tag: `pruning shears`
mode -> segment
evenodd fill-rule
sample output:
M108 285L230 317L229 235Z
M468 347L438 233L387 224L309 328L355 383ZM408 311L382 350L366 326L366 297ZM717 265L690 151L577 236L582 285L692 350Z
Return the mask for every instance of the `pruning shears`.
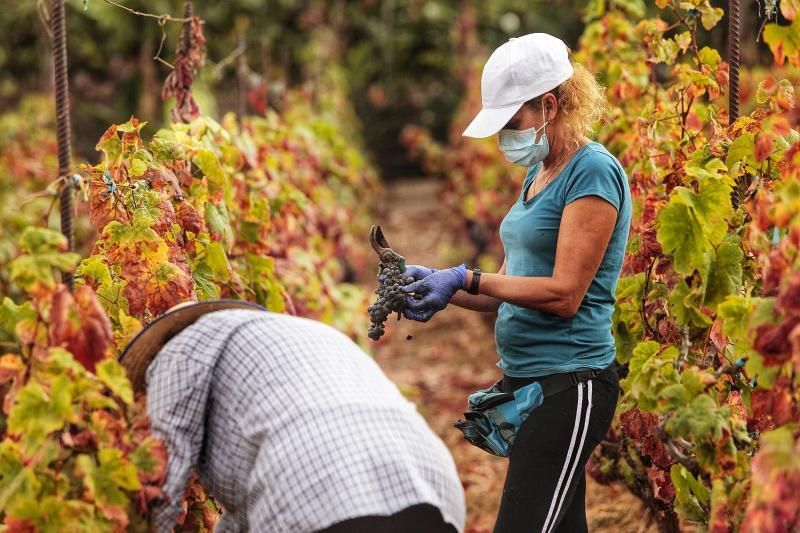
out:
M405 257L394 251L389 245L379 225L372 225L370 232L370 242L372 247L378 256L381 264L386 265L397 264L401 271L405 271L406 266Z

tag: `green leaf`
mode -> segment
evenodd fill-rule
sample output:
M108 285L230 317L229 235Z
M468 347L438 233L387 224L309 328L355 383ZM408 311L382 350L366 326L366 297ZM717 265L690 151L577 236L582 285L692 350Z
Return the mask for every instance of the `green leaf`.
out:
M98 458L101 470L108 475L109 479L119 488L130 491L137 490L141 487L134 465L127 459L123 457L122 451L116 448L101 448L98 453Z
M216 299L220 297L220 288L214 281L215 277L213 272L206 262L200 262L192 269L192 276L195 283L195 289L198 295L198 299L202 301Z
M729 147L726 159L726 165L729 170L730 175L737 176L746 169L747 166L753 169L758 168L758 164L755 159L755 136L751 133L743 133L732 142Z
M692 402L675 411L666 423L665 428L668 433L673 436L686 438L693 442L698 442L708 439L712 441L719 440L722 436L724 430L729 429L728 420L730 413L729 407L720 407L708 394L700 394L694 398Z
M117 127L112 125L102 137L96 146L95 149L104 153L106 162L112 163L118 161L122 154L122 144L117 132Z
M716 7L711 7L709 3L707 2L697 8L701 13L701 23L706 30L710 30L715 27L724 14L724 9Z
M683 465L677 464L673 464L670 470L670 477L676 491L675 504L677 510L680 515L687 519L699 522L704 522L707 518L707 510L710 500L710 493L707 487L697 480L694 477Z
M723 320L723 334L737 341L743 341L750 337L749 330L751 326L752 315L756 307L762 299L748 296L734 295L729 295L717 307L717 316Z
M737 293L742 283L742 265L744 254L739 244L740 238L734 234L730 234L726 239L716 250L716 254L711 264L705 284L705 294L704 305L713 309L720 302L729 295Z
M787 58L790 65L795 66L800 65L800 17L796 17L790 25L786 26L774 23L768 24L765 27L763 33L764 40L770 48L773 54L774 59L778 66L782 66Z
M39 253L20 256L9 264L9 274L11 279L21 288L27 291L33 290L38 284L51 288L56 285L56 279L53 274L53 268L63 272L71 271L81 258L77 253L68 252L60 253Z
M640 410L647 412L655 412L657 408L661 390L668 386L680 383L680 377L674 365L680 352L674 347L669 347L662 351L660 345L654 341L646 341L638 344L634 350L629 366L629 373L622 383L623 389L639 402Z
M691 33L689 31L685 31L673 37L676 43L677 43L682 52L686 52L691 45L692 41Z
M42 482L37 476L32 466L26 466L19 444L10 438L5 438L0 443L0 508L4 507L4 503L8 504L5 510L6 514L15 508L15 504L21 499L28 498L35 498L40 494Z
M713 70L717 69L721 61L721 57L718 50L705 46L699 50L698 54L702 63L706 65Z
M152 449L154 444L154 439L150 438L146 438L130 455L130 461L139 472L150 473L156 468L160 466L159 460L154 457Z
M148 167L147 163L143 159L138 157L134 157L131 161L130 170L130 175L137 178L140 177L147 171Z
M132 118L123 124L117 125L116 130L121 133L140 133L142 129L146 126L147 122L145 121L136 121L138 122L135 126L133 122L136 120Z
M113 283L108 266L101 255L96 255L83 259L76 270L76 275L85 278L89 278L99 285L104 285L109 286Z
M129 499L124 490L133 491L142 487L138 480L135 467L126 459L122 457L122 452L115 448L102 448L98 453L99 464L89 455L83 454L78 456L76 460L76 471L83 476L83 481L89 497L96 501L99 506L106 506L110 505L127 507Z
M73 419L74 415L71 404L72 399L69 382L66 376L62 375L54 378L48 392L35 382L30 382L21 389L8 418L8 430L10 434L22 437L22 442L25 448L29 451L39 444L49 433L61 429L65 424Z
M781 370L781 366L767 365L764 364L764 358L758 352L752 351L747 355L747 360L744 367L749 377L757 379L758 386L764 388L770 388L774 385L775 381Z
M230 278L230 267L226 253L222 246L219 242L215 241L209 244L206 248L206 262L211 269L215 277L222 282L227 282Z
M221 202L217 205L209 201L205 206L205 220L210 230L214 233L216 238L219 238L224 246L226 251L230 251L235 241L235 238L230 223L227 208L225 202Z
M675 195L671 199L668 205L661 210L656 219L657 237L665 252L673 255L674 268L678 273L689 274L703 263L706 247L706 242L701 224L690 207L679 196Z
M108 388L128 405L133 405L133 393L131 384L123 367L115 359L106 359L96 365L96 373L101 382L107 386Z
M46 228L36 227L27 227L20 236L19 241L20 250L25 253L34 254L59 252L67 249L67 239L63 234L57 231Z
M627 363L632 356L633 350L637 343L641 340L644 328L641 319L639 308L644 287L645 273L639 273L633 276L624 276L619 279L616 290L616 296L617 302L612 319L612 328L617 349L617 360L621 363Z
M676 187L673 191L668 205L662 209L656 219L657 237L664 251L672 255L675 271L689 276L694 270L703 270L707 267L709 259L706 252L709 246L715 247L720 244L727 234L728 222L734 214L730 198L733 182L727 174L727 169L720 159L713 158L704 165L688 165L686 169L687 175L698 178L698 193L684 187Z
M668 298L669 310L671 315L675 317L677 324L681 326L690 326L707 327L711 325L712 321L710 317L703 313L700 309L702 302L703 295L701 289L697 288L690 288L685 281L681 279L670 293Z
M653 46L655 54L654 57L655 63L664 63L670 65L674 64L679 51L679 46L674 40L661 38L656 40Z
M256 302L274 312L285 312L285 300L283 296L283 288L275 274L274 259L271 257L259 256L252 254L247 254L245 259L249 268L249 278L256 296Z
M138 243L163 242L161 238L152 228L154 220L147 211L147 209L137 209L134 213L132 220L130 224L126 224L116 221L109 222L103 230L103 234L108 236L110 243L115 243L128 246L136 246Z
M37 314L31 302L27 301L19 305L15 304L10 298L5 296L0 307L0 327L8 336L12 338L16 337L16 329L18 324L22 322L31 322L36 320Z
M228 177L220 164L216 154L212 151L208 149L199 149L193 160L193 161L200 169L207 179L209 192L212 198L223 198L228 202L231 200L230 195L230 186Z

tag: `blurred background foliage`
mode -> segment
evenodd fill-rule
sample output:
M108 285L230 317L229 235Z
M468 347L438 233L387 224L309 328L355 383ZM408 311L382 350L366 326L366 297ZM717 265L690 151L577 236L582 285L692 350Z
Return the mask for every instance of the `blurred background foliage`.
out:
M223 2L195 0L194 13L204 19L208 61L194 88L204 113L217 118L227 111L260 113L266 104L278 107L286 87L310 82L337 66L362 124L366 143L385 178L420 173L398 139L403 126L411 122L426 127L436 139L446 139L452 117L464 95L463 51L459 20L466 10L474 13L479 43L468 52L483 61L488 53L510 37L536 31L552 32L574 49L583 28L582 16L586 9L597 10L613 3L644 12L648 8L639 0L599 1L537 0L228 0ZM169 106L161 102L159 89L170 67L153 59L164 39L160 57L169 63L174 57L180 24L138 17L103 0L68 0L68 42L76 151L85 158L95 159L94 142L110 123L125 122L131 113L160 126ZM48 0L8 2L0 12L0 110L13 108L25 92L49 92L52 81L49 39L45 27ZM183 0L118 0L127 8L159 15L181 16ZM745 7L743 42L753 42L758 29L757 3ZM724 52L726 37L723 26L708 36L708 44ZM755 47L743 47L744 64L754 61Z

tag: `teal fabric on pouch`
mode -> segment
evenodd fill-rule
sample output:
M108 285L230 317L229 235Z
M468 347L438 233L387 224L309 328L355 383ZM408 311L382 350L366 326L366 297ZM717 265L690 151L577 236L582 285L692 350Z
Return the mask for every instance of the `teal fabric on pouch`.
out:
M517 432L532 411L544 403L544 393L540 382L534 382L511 393L501 392L502 379L487 389L482 389L471 394L468 398L469 411L465 412L465 419L457 421L454 425L461 431L468 442L492 454L503 457L509 457Z
M617 209L618 216L608 247L576 315L566 319L548 313L503 302L500 306L495 327L495 337L500 360L498 365L506 375L517 377L532 377L578 370L606 368L614 359L616 352L611 326L615 303L615 291L625 252L631 220L631 199L627 175L618 160L600 143L590 142L578 149L557 177L529 201L523 200L541 163L530 168L518 198L501 223L500 234L506 257L506 275L550 277L553 273L560 222L564 208L575 199L591 195L602 197Z

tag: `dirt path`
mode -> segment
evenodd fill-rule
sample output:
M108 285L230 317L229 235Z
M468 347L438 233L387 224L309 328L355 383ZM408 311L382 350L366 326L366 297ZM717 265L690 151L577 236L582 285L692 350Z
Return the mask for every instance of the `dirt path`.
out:
M391 328L375 349L376 359L387 374L417 405L432 427L447 444L454 456L466 494L468 514L467 531L471 533L491 532L506 471L506 460L492 456L465 442L451 423L462 415L468 394L493 382L499 377L493 332L490 326L476 313L451 306L425 324L390 320ZM433 181L407 180L388 185L387 200L391 208L379 221L393 247L405 254L409 262L441 268L448 267L438 258L437 249L447 236L443 231L442 213L436 199L437 182ZM623 487L597 485L590 478L587 490L587 511L590 530L594 532L639 532L649 531L646 509Z

